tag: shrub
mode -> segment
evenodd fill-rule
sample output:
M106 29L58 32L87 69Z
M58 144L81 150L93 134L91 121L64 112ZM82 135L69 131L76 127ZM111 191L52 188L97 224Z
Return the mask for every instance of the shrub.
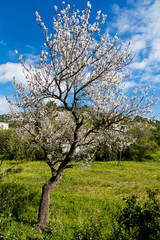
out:
M160 238L160 202L157 197L158 193L157 189L153 191L151 190L147 190L148 196L148 200L142 204L139 200L137 195L132 195L132 196L125 199L126 205L120 214L120 215L117 220L119 225L115 232L115 237L118 239L129 240L127 239L134 240L159 240Z
M95 159L93 160L98 161L113 161L117 160L117 149L115 148L111 149L106 145L102 145L104 146L99 146L96 150L95 155Z

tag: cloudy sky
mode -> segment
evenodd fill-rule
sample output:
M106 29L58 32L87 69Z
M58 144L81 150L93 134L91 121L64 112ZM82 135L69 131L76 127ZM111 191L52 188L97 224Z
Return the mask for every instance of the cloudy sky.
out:
M108 32L112 36L117 33L119 38L125 43L131 40L132 42L131 48L133 53L135 56L134 61L130 64L129 69L132 74L130 79L126 80L126 88L130 89L136 86L142 86L150 84L152 88L159 92L160 86L160 0L89 0L92 6L91 13L91 21L93 21L97 11L101 9L104 14L107 14L107 19L104 31ZM8 112L8 106L4 96L12 97L14 90L13 82L13 77L16 77L17 81L21 82L25 81L21 68L17 62L17 58L14 52L16 48L20 54L21 52L27 60L28 64L34 64L37 60L37 55L39 55L42 49L43 43L43 38L39 27L36 21L35 11L39 11L40 14L47 27L52 28L52 22L54 11L54 5L57 5L60 10L62 5L60 0L6 0L4 1L0 1L0 114ZM69 0L65 2L68 4L73 5L80 10L84 9L88 0Z

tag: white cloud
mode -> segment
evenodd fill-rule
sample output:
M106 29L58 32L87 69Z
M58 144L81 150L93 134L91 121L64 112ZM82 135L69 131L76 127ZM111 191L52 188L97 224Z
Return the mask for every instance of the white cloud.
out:
M136 86L136 82L134 81L125 81L124 84L124 90L131 88L134 88Z
M148 61L144 59L143 61L139 62L133 62L130 67L131 69L138 70L142 70L147 67L147 65Z
M160 0L126 0L130 7L121 8L117 5L113 4L113 10L115 17L111 26L109 30L111 32L117 32L119 36L123 41L127 41L131 40L132 42L131 49L136 55L134 60L130 67L134 71L138 71L139 78L144 78L144 72L150 76L150 80L154 80L154 76L159 74L160 68L160 19L159 15L160 11Z
M7 62L6 64L1 64L0 67L0 83L12 82L14 77L17 82L26 84L26 80L24 75L22 71L22 68L20 63ZM35 65L38 61L38 57L32 54L24 54L24 58L26 59L26 65L30 66L31 65ZM10 59L15 59L13 58L17 57L13 51L9 51L9 55Z
M157 60L160 64L160 38L157 38L153 39L153 40L151 44L152 48L152 52L151 50L150 53L149 58L150 62L156 61L157 63Z
M37 50L37 48L33 47L35 46L27 45L26 47L33 51Z
M16 82L20 83L27 84L27 82L24 74L22 71L22 67L20 63L7 62L6 64L1 64L0 67L0 84L3 90L3 84L14 81L13 80L14 77L16 81ZM8 113L9 111L9 107L7 102L4 96L0 96L0 114ZM25 54L24 57L25 57L27 66L31 65L35 65L35 64L39 58L32 54ZM9 54L10 58L15 58L16 56L14 52L13 51L9 51Z
M39 57L33 54L24 54L24 56L26 60L26 64L29 65L34 65L38 62L39 58Z
M145 50L146 48L146 40L141 37L141 36L137 34L138 35L136 35L132 37L132 41L131 48L133 52L138 53L141 51Z
M5 64L1 64L0 67L0 83L4 83L8 82L13 81L13 78L14 76L17 82L25 83L26 81L26 80L22 71L21 65L17 63L14 63L8 62Z
M156 83L160 83L160 74L159 74L155 76L154 75L153 81Z
M114 13L114 14L118 15L120 11L120 8L118 4L114 4L112 5L112 9Z
M9 108L6 98L2 96L1 98L0 96L0 114L4 114L9 113Z
M127 0L127 3L130 4L134 4L134 0Z

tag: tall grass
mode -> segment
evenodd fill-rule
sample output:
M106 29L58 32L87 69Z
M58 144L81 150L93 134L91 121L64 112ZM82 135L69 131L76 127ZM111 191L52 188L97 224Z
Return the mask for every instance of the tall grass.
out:
M82 165L66 170L60 183L51 193L50 212L50 221L48 229L42 233L37 233L33 227L37 220L38 208L41 192L42 185L50 178L50 171L46 164L42 162L25 162L9 161L3 163L1 167L0 198L1 203L0 206L0 239L89 239L109 239L113 232L113 230L116 226L116 217L118 213L122 208L124 204L123 198L133 194L137 194L142 202L146 196L146 188L154 189L159 188L160 180L160 162L147 162L143 163L129 162L123 162L118 167L116 162L98 162L93 163L89 166ZM84 236L90 232L90 238ZM91 238L91 234L95 235Z

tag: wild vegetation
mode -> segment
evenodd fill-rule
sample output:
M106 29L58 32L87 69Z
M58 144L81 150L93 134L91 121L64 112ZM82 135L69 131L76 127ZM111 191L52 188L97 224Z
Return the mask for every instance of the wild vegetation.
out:
M160 173L159 166L160 162L137 162L123 161L120 166L115 162L111 161L107 162L95 162L87 166L82 164L66 171L59 185L51 192L50 215L50 219L48 227L44 232L37 233L33 227L37 221L37 216L40 194L41 196L41 185L49 179L48 167L42 161L17 161L13 160L4 162L1 167L0 198L1 203L0 208L0 235L1 239L16 239L20 240L31 239L57 239L61 240L80 239L103 239L145 239L139 238L134 233L138 234L149 224L148 230L150 233L146 239L160 239L159 230L160 194L156 195L156 189L159 189ZM152 196L147 198L147 192ZM142 225L140 225L140 216L141 216ZM127 199L124 202L123 198ZM138 216L136 218L131 216Z
M141 128L138 126L139 122L135 122L131 129L132 134L134 134L134 138L136 138L136 142L132 144L125 148L122 152L122 161L155 161L159 160L160 156L160 125L159 121L156 121L148 123L146 120L143 120L143 127ZM0 159L2 160L6 159L11 160L44 160L45 156L44 155L43 149L32 144L32 139L22 139L16 131L15 124L11 120L9 130L0 130ZM114 142L110 148L105 140L103 142L96 146L94 150L95 155L94 155L92 160L99 161L119 161L119 149ZM59 151L62 151L62 148L59 148Z
M0 130L0 155L2 164L0 170L0 200L1 204L0 209L0 239L51 239L68 240L101 239L107 240L122 239L126 240L131 239L160 239L160 215L160 200L159 189L160 173L159 166L160 162L159 139L160 129L159 121L152 123L146 123L146 132L142 131L134 125L132 129L137 139L136 143L127 147L122 154L122 162L118 165L119 158L119 152L115 145L111 148L104 144L96 148L95 156L90 163L86 162L75 163L74 169L68 169L63 176L59 186L51 193L50 214L50 219L49 224L45 231L37 233L34 228L37 222L37 216L40 194L41 196L41 185L49 179L48 167L44 162L44 154L41 148L38 149L28 141L22 140L17 133L13 121L9 130Z

